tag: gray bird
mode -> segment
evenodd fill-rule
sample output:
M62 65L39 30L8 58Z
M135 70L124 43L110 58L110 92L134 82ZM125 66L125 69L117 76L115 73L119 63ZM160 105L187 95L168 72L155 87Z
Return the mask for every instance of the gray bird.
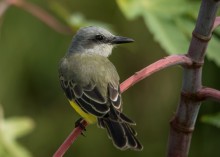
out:
M61 60L59 70L59 78L62 88L72 107L90 124L97 122L99 127L107 129L109 138L112 139L114 145L118 148L122 150L130 149L135 150L142 150L143 146L139 142L136 137L137 134L131 126L136 124L135 122L122 113L122 102L119 84L119 77L116 68L107 58L112 52L113 47L118 44L134 42L134 40L126 37L116 36L112 34L108 31L99 27L91 26L89 27L85 27L80 29L73 38L67 53Z

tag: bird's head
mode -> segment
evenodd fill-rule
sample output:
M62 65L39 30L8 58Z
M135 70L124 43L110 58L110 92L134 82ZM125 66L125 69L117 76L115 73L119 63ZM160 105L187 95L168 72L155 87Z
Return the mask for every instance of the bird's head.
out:
M108 31L100 27L90 26L88 27L84 27L79 30L73 38L71 45L69 49L68 53L92 53L101 55L107 57L111 54L113 47L118 44L127 43L133 42L134 40L130 38L120 36L116 36L112 34Z

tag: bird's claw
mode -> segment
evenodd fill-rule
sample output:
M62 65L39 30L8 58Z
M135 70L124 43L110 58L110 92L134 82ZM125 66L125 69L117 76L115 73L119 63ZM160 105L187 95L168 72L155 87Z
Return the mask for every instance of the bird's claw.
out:
M86 129L84 125L82 123L83 118L79 118L75 123L75 128L78 127L79 127L84 131L86 131ZM85 137L85 134L82 132L81 131L81 135Z

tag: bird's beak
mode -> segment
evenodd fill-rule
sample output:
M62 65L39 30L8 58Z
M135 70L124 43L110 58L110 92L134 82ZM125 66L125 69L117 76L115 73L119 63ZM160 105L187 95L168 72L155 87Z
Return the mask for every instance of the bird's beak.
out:
M130 38L120 36L116 36L112 39L111 43L114 44L120 44L127 43L134 42L134 40Z

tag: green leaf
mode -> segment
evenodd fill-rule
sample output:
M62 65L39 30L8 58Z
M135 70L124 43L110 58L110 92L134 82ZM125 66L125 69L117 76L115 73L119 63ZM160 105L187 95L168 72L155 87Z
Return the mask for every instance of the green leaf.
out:
M32 130L34 126L33 122L30 118L26 117L12 117L14 118L9 118L5 120L5 124L4 126L6 131L7 129L7 133L10 137L11 138L17 138L21 137L25 135L31 131L32 131Z
M219 128L220 128L220 113L218 113L214 115L207 115L203 116L201 120L202 120L202 122L213 125Z
M199 11L200 1L178 0L116 0L119 7L125 16L130 20L131 20L139 16L143 17L144 20L151 33L154 35L154 39L159 42L164 49L168 54L173 54L186 53L189 46L191 35L196 23L196 19ZM216 35L214 35L211 41L207 50L208 51L207 55L208 59L212 60L220 67L220 54L218 51L220 48L220 31L216 31Z
M3 111L0 105L0 156L9 157L30 157L32 156L30 152L25 148L19 144L16 140L16 139L25 135L31 131L32 130L33 130L34 125L33 121L29 118L25 117L16 117L5 119L4 120Z
M148 0L116 0L123 13L130 19L137 17L139 15L143 17L146 25L148 26L149 30L153 33L155 40L159 42L164 49L165 49L167 53L172 54L186 53L188 47L189 41L189 31L192 31L192 23L190 20L196 16L195 8L199 6L196 2L190 4L187 0L156 0L152 1Z
M154 36L155 40L159 42L163 48L169 52L169 54L177 54L186 52L187 48L187 44L188 42L187 37L184 33L177 30L175 25L174 21L168 21L161 17L155 17L155 15L151 14L149 14L145 16L145 24L146 22L151 32L158 32L154 34ZM178 41L180 42L175 42Z

